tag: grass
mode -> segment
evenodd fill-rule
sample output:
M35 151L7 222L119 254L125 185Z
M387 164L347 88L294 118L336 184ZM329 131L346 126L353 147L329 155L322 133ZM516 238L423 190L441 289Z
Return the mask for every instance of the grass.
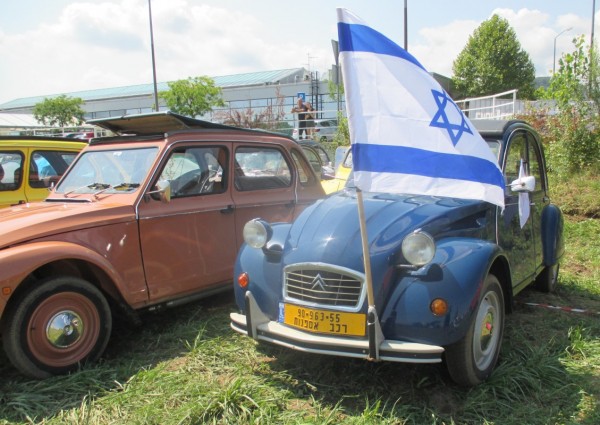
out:
M505 336L499 364L489 381L475 388L465 389L453 385L440 365L417 366L389 363L370 363L358 360L303 354L265 345L258 345L248 338L235 334L229 327L228 313L235 309L230 293L162 313L145 315L143 327L133 328L123 323L116 324L106 353L100 362L71 375L36 381L26 379L9 366L4 355L0 354L0 424L283 424L600 424L600 260L600 206L590 203L565 218L566 256L562 262L559 288L553 295L527 290L517 297L514 313L508 316ZM586 309L587 314L530 306L526 302ZM574 190L564 187L571 197ZM561 199L562 194L555 194L553 199Z

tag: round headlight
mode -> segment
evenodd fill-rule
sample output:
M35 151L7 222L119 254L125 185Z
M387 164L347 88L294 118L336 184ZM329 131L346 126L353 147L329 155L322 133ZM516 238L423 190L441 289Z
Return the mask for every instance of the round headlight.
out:
M244 227L243 232L243 237L245 242L251 247L259 249L265 246L272 234L270 226L264 221L259 219L254 219L247 222Z
M406 236L402 243L402 254L407 261L413 265L420 266L427 264L432 260L435 254L435 243L432 237L425 232L417 231Z

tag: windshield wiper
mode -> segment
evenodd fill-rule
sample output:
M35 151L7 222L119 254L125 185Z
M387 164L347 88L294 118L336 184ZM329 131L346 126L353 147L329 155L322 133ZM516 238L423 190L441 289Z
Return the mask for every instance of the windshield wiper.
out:
M106 183L100 183L94 182L94 183L87 185L82 186L71 190L64 193L63 196L66 197L70 194L85 188L92 189L100 188L102 192L103 191L108 189L112 186L111 185Z

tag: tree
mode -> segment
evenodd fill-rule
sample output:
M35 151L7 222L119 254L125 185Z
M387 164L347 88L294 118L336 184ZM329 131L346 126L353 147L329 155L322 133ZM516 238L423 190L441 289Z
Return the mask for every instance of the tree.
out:
M215 86L214 80L206 76L195 77L168 83L169 90L161 92L158 95L165 100L169 109L173 112L187 116L192 117L200 116L212 110L216 106L224 106L225 104L222 99L222 92L220 88Z
M81 98L70 98L65 95L61 95L55 98L47 98L35 105L33 109L33 113L34 117L38 122L48 126L55 126L62 127L74 125L81 125L84 121L84 116L85 112L81 107L84 103Z
M535 68L527 52L522 49L515 32L510 26L507 20L494 14L489 20L483 22L469 38L467 44L453 63L454 81L458 91L469 97L489 95L514 89L518 89L521 98L532 99L534 92Z

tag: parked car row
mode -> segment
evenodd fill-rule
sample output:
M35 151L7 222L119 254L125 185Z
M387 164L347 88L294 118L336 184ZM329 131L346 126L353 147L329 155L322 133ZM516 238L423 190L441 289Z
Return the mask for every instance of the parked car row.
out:
M494 121L474 122L496 155L506 178L505 209L477 201L413 195L364 194L374 307L369 309L355 189L352 183L352 153L346 148L334 176L328 151L313 141L296 142L286 136L205 122L166 112L91 121L93 125L115 132L116 137L94 139L81 152L44 202L25 203L0 211L0 264L12 264L0 269L0 329L5 352L14 366L28 376L39 378L72 371L102 355L110 336L114 314L135 318L141 310L169 307L231 289L232 276L237 309L230 317L233 330L258 340L306 352L388 361L420 363L445 362L451 376L458 384L475 385L489 377L500 352L505 318L515 295L532 283L549 292L555 288L563 250L561 211L550 203L543 150L537 134L523 121ZM523 225L519 219L524 201L531 212Z

